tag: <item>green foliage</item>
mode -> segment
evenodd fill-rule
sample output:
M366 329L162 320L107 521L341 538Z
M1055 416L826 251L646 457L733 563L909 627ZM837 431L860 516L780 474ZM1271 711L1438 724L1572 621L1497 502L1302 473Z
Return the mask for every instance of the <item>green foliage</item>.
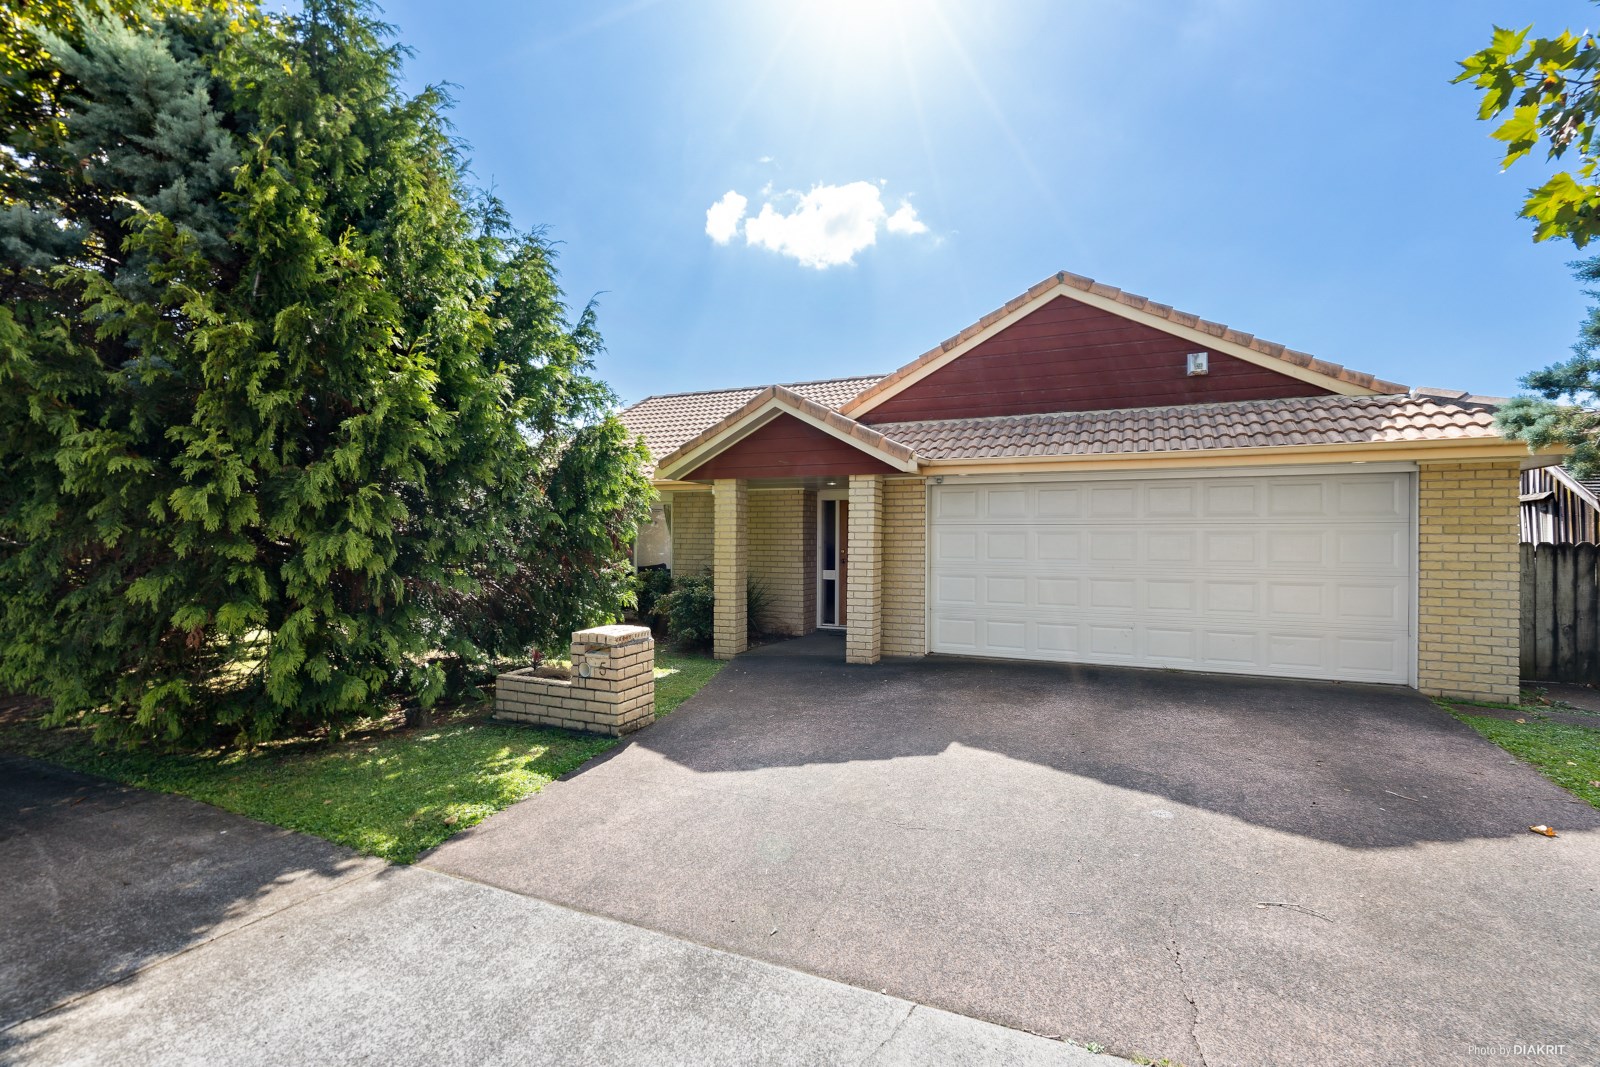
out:
M687 648L705 648L711 645L714 635L714 592L713 577L706 575L676 577L672 580L670 592L658 598L656 604L658 612L666 620L667 632L680 645Z
M653 627L659 615L658 601L672 590L672 574L666 567L651 567L637 572L635 579L635 596L637 613L644 624Z
M746 593L747 627L748 635L753 638L765 635L769 631L770 619L771 597L766 587L756 580L752 579L747 582Z
M1458 718L1492 742L1536 766L1544 776L1595 807L1600 807L1600 737L1600 729L1559 723L1534 721L1519 723L1492 717L1458 714Z
M1564 31L1553 37L1530 38L1531 26L1519 31L1495 27L1489 46L1461 61L1456 82L1471 81L1482 93L1478 118L1500 121L1491 136L1505 145L1502 166L1508 167L1543 143L1548 160L1561 160L1571 153L1577 161L1572 169L1556 173L1541 186L1529 190L1520 215L1535 222L1535 241L1569 237L1580 249L1600 231L1600 182L1597 178L1596 120L1600 113L1600 50L1593 35Z
M1570 359L1525 375L1520 383L1538 395L1513 397L1496 412L1496 427L1508 438L1526 441L1534 451L1560 445L1570 451L1566 464L1578 478L1600 478L1600 305L1592 305ZM1589 285L1584 292L1600 301L1600 257L1571 264L1578 278Z
M49 153L28 130L5 130L9 152L29 165L0 173L0 627L0 685L50 697L58 723L84 718L104 737L193 741L218 734L256 741L317 727L339 729L369 711L379 693L428 704L445 689L444 655L466 663L562 642L570 630L616 617L631 592L625 549L650 502L641 448L608 413L613 397L590 373L600 342L591 305L569 323L545 239L511 232L500 205L468 188L434 88L407 98L398 89L401 51L357 0L309 0L298 14L241 20L206 9L140 8L138 20L75 7L72 37L35 26L66 94L45 97L63 149Z
M715 629L714 606L714 580L710 575L673 578L669 592L658 597L656 604L657 611L666 621L668 634L681 645L688 648L707 648L713 643ZM770 597L765 587L752 578L746 586L747 634L753 639L766 634L770 613Z
M315 835L394 862L409 863L422 851L475 824L619 743L617 739L556 729L491 724L476 716L452 716L433 727L417 731L393 729L392 724L372 723L364 735L337 742L298 740L277 742L252 749L164 753L148 749L105 751L77 729L43 731L19 718L0 719L0 751L31 756L143 788L185 795L266 822ZM723 665L707 658L661 654L656 659L656 717L669 713L711 679Z
M704 686L724 667L726 663L708 657L661 652L658 647L656 658L655 681L656 686L655 717L659 719L670 713Z

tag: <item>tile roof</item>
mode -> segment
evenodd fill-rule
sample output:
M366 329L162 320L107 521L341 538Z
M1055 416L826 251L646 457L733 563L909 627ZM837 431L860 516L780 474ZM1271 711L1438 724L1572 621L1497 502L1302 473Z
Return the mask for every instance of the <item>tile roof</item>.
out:
M1329 396L1129 409L877 424L873 428L913 449L921 460L977 459L1034 456L1079 456L1257 447L1423 441L1469 438L1496 439L1491 406L1405 395Z
M806 415L829 426L865 446L885 454L893 460L914 470L917 457L911 448L864 424L840 414L835 410L785 386L770 386L759 391L737 409L699 433L668 454L657 457L658 465L670 469L680 457L727 430L737 425L776 399L782 406Z
M754 387L650 396L623 410L618 416L627 428L644 436L652 455L660 459L747 404L769 386ZM874 375L786 384L784 388L835 411L862 390L878 381L881 376Z
M1070 272L1061 271L1038 283L1025 292L904 366L863 389L860 395L842 408L847 415L880 392L917 373L925 367L1030 303L1057 289L1077 290L1115 301L1131 310L1211 335L1221 340L1355 386L1389 394L1407 393L1407 387L1332 363L1174 308Z

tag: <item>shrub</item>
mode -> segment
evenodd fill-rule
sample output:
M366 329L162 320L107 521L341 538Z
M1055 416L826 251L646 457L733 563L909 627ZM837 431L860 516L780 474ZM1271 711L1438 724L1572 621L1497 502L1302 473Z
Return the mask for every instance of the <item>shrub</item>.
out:
M666 621L668 634L683 645L705 647L713 643L715 623L714 614L714 583L711 575L682 577L673 580L671 591L656 600L656 607ZM768 620L770 599L764 587L752 579L747 585L747 635L752 638L763 635Z
M642 623L653 628L662 614L659 602L673 587L672 573L664 567L657 566L639 570L635 578L635 595L636 611Z
M709 575L680 577L671 582L671 590L656 601L657 609L666 621L668 633L681 644L693 647L703 647L712 643L714 632L714 602L713 579Z
M752 638L766 635L770 612L770 597L764 586L752 579L747 583L747 635Z

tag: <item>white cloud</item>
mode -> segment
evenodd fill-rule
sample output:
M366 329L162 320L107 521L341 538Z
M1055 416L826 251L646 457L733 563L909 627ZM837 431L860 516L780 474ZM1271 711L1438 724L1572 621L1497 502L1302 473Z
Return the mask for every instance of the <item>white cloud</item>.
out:
M891 216L885 207L879 186L863 180L839 185L820 184L803 194L791 190L764 201L757 215L747 217L748 200L732 190L707 211L706 231L718 245L729 243L742 224L747 244L769 249L818 270L853 262L856 254L876 243L880 228L902 237L926 233L928 229L905 200ZM770 186L762 191L763 198L769 196Z
M887 218L886 229L891 233L907 235L914 235L926 233L929 228L918 218L915 208L908 202L902 201L900 207Z
M731 189L707 210L706 215L705 231L717 245L725 245L737 235L741 221L744 219L748 202L747 198Z

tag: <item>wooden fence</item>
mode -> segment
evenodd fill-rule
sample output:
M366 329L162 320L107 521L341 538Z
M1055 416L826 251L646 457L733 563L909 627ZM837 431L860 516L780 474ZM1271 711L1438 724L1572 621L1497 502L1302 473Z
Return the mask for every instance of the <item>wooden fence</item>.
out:
M1521 544L1521 674L1526 679L1600 684L1600 546L1591 543L1571 544L1526 544Z

